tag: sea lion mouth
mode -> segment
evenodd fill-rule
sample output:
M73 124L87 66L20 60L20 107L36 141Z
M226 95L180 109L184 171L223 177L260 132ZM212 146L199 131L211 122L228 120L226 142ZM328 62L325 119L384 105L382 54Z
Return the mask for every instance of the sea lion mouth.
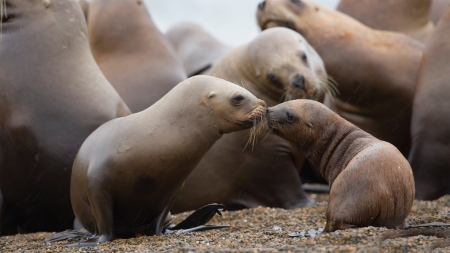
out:
M262 101L263 103L260 102L260 105L259 105L249 113L247 115L247 119L243 121L239 122L242 124L253 126L261 122L265 118L266 112L266 106L265 102Z
M293 30L297 30L294 28L296 28L294 24L292 22L279 20L270 19L263 23L262 28L262 30L265 30L269 28L276 27L286 27Z

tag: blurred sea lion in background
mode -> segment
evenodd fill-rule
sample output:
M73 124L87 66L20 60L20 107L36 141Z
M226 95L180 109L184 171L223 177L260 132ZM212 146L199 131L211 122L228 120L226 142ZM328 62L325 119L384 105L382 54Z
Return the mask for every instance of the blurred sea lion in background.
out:
M177 54L182 61L187 74L190 76L210 73L211 69L222 56L232 48L223 44L207 32L199 25L192 23L182 23L174 26L166 32L166 35L172 44Z
M125 116L131 113L112 86L108 82L93 59L88 43L86 23L78 3L74 0L52 1L6 0L7 15L2 16L2 35L0 43L0 185L3 201L0 205L0 210L10 213L15 224L0 228L2 235L15 234L19 225L21 232L56 231L68 229L73 227L74 216L70 202L69 190L72 164L79 148L88 135L103 123L117 117ZM0 217L5 218L2 213Z
M450 0L433 0L432 3L431 8L430 17L434 24L436 25L440 19L444 14L447 10L450 5Z
M434 27L433 23L430 19L430 12L432 0L421 0L417 1L405 0L390 0L384 1L362 0L341 0L337 8L337 10L342 12L356 19L365 25L378 30L385 30L403 33L413 38L425 43L432 32Z
M137 112L144 110L157 101L176 85L187 78L181 62L176 55L167 40L154 24L142 0L93 0L90 4L89 13L89 39L93 54L102 71L132 111Z
M84 16L87 24L88 21L89 9L89 1L85 0L80 0L79 3L80 6L84 14Z
M323 59L328 73L338 83L339 95L335 97L325 96L325 104L344 118L377 138L393 144L407 157L410 149L410 128L412 105L415 88L415 81L424 46L418 41L399 33L371 29L352 18L337 11L331 10L309 1L303 0L265 0L259 6L257 12L258 23L262 29L278 26L288 27L302 34Z
M345 120L325 106L315 101L301 99L284 103L267 109L267 116L269 128L276 134L289 141L312 162L328 182L331 189L326 214L327 222L323 232L331 232L342 229L372 226L381 226L389 228L404 228L405 220L410 212L414 199L414 178L409 163L397 149L391 144L377 139Z
M298 208L307 205L309 201L303 189L299 174L302 169L305 160L304 156L287 141L275 135L270 135L252 148L247 143L250 130L233 133L225 136L214 145L186 181L185 186L178 196L171 211L177 213L196 209L208 203L223 203L228 210L233 210L263 206L287 208ZM316 99L329 88L327 76L322 59L301 35L289 29L283 28L273 28L262 32L254 40L231 50L220 59L211 71L211 75L240 84L259 98L263 99L268 105L273 106L285 100L304 98Z
M450 9L448 6L447 11L441 19L426 45L420 68L418 72L418 76L416 84L417 89L413 106L413 111L411 128L412 140L412 147L409 157L409 161L413 170L416 182L416 198L422 200L434 200L442 196L450 193L450 70Z

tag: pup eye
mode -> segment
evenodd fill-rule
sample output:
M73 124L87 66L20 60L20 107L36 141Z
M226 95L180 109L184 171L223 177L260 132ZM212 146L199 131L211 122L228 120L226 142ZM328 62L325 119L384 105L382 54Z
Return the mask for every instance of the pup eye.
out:
M288 112L286 112L287 120L289 121L293 121L294 119L294 115L292 113Z
M291 0L292 3L297 4L301 4L301 0Z
M244 99L244 97L240 95L235 97L232 99L232 100L234 104L238 105L242 103Z
M276 82L277 80L276 76L271 72L270 71L267 75L268 80L271 82Z

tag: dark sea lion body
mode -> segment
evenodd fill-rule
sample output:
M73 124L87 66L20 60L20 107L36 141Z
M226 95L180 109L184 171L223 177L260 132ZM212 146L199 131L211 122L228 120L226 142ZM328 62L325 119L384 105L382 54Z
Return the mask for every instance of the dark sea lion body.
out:
M23 232L56 231L72 228L74 217L70 203L69 190L72 163L79 148L87 136L99 126L109 120L130 114L129 110L117 93L103 75L92 57L87 38L87 29L82 12L76 1L47 1L10 0L6 2L8 17L2 21L2 36L0 45L0 186L8 212L13 215L13 219ZM2 228L2 232L15 233L14 229Z
M143 2L132 0L94 0L90 2L89 19L89 39L93 54L102 71L132 111L137 112L144 110L157 101L180 82L187 78L182 65L166 38L160 32L153 22Z
M450 71L450 8L447 6L447 11L438 24L434 32L431 36L426 46L418 74L417 87L413 108L412 125L411 129L412 139L412 146L409 158L416 180L416 198L423 200L434 200L446 194L450 194Z
M169 211L177 194L182 188L186 179L212 145L226 133L250 128L256 118L264 114L266 109L264 101L260 100L243 88L220 79L206 76L197 76L183 81L156 103L144 111L122 118L108 122L100 127L87 138L80 149L74 163L71 184L71 200L76 217L87 230L98 236L98 243L112 240L116 237L128 237L138 234L161 235L163 229L170 221Z
M220 139L205 156L197 167L186 181L185 187L178 196L171 211L177 213L196 209L208 203L223 203L228 210L234 210L264 206L285 208L289 209L303 207L310 202L302 188L302 183L299 175L305 160L304 156L299 152L287 141L275 135L271 135L266 139L253 147L247 142L250 131L246 130L229 134ZM269 105L275 105L282 101L285 91L287 99L310 97L318 97L317 93L323 91L321 77L327 76L323 63L318 55L302 36L291 30L284 28L274 28L264 31L252 41L231 50L219 61L211 71L211 75L240 84ZM297 81L304 80L303 84Z
M288 140L300 150L318 169L322 175L329 183L331 189L326 214L327 222L323 232L330 232L340 229L371 226L383 226L389 228L402 228L413 204L414 196L414 180L410 165L398 150L391 144L377 139L345 120L325 106L317 102L300 99L284 103L274 107L268 108L268 115L269 127L278 135Z
M321 56L325 64L328 74L336 80L340 94L333 98L326 96L325 104L344 118L377 138L393 144L407 157L410 147L410 134L411 106L414 95L416 73L418 69L423 49L423 45L417 41L399 33L373 30L348 16L305 0L297 4L287 0L266 0L263 8L259 8L257 13L259 25L264 29L275 26L287 26L302 34Z
M207 32L199 25L192 23L183 23L173 27L165 34L173 46L177 54L183 62L184 68L189 76L201 74L209 74L212 68L219 59L227 52L231 49L231 48L223 44Z
M422 0L418 1L402 0L374 1L372 0L341 0L337 8L337 10L346 14L354 18L364 24L374 29L381 30L385 30L403 33L415 39L425 43L428 38L433 31L434 24L430 19L430 12L432 0Z

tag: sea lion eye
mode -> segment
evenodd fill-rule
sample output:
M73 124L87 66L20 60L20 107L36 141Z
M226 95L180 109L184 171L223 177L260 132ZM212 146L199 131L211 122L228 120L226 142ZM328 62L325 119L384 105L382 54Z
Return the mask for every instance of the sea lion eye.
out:
M287 120L289 121L293 121L294 119L294 115L292 113L288 112L286 112Z
M308 59L307 60L307 56L306 53L302 53L301 56L302 61L305 63L306 63Z
M267 79L271 82L276 82L277 80L276 76L274 76L276 75L272 73L274 72L269 72L267 75Z
M302 0L291 0L292 3L297 4L302 4L301 1Z
M232 100L235 105L238 105L242 103L244 99L244 97L240 95L234 97L233 98Z

